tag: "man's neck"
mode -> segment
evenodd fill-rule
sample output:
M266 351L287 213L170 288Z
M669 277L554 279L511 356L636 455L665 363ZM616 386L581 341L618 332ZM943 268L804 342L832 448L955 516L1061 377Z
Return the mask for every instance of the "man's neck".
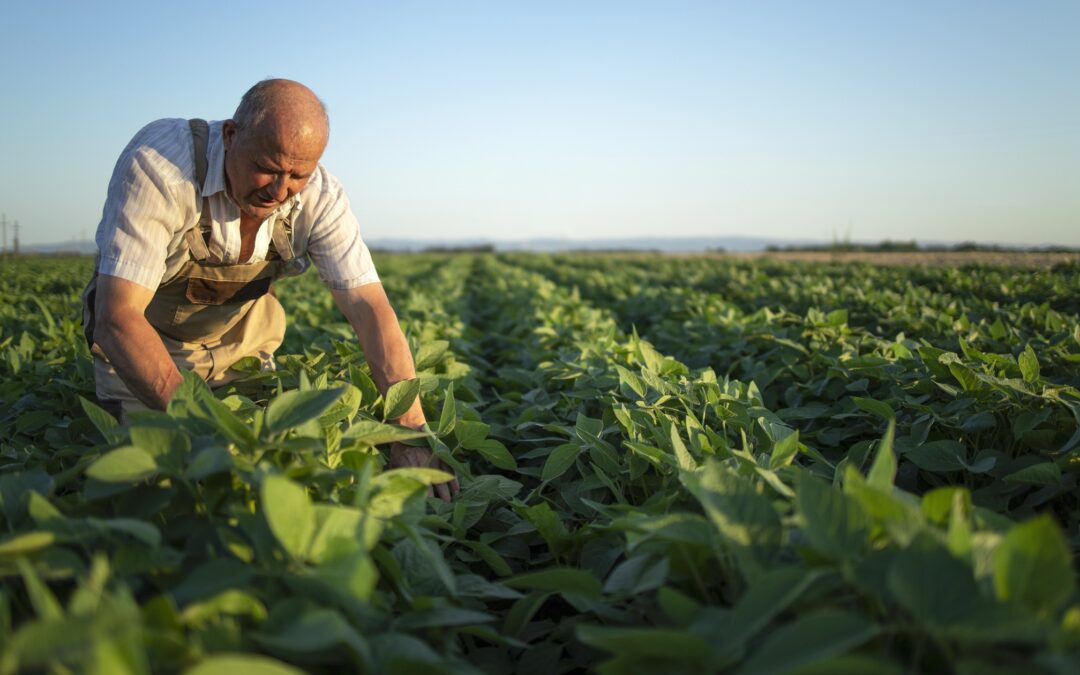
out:
M248 262L254 251L256 238L263 219L241 212L240 223L241 245L239 257L239 262L244 263Z

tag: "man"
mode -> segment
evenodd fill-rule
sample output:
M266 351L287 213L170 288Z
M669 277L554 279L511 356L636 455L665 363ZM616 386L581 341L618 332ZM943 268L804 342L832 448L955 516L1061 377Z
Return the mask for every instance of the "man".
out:
M122 417L136 409L164 409L181 380L178 365L193 370L217 387L239 376L228 368L245 356L258 356L268 369L286 330L284 311L270 290L273 279L299 273L313 262L361 342L377 386L384 392L395 382L415 377L414 362L339 182L318 163L328 141L329 125L325 107L310 89L296 82L276 79L259 82L245 94L232 119L219 122L168 119L155 121L143 128L127 146L116 164L96 237L99 253L96 272L84 294L84 326L94 359L97 396L106 408ZM394 444L390 451L390 466L444 466L426 449ZM418 399L398 423L418 429L426 422ZM434 488L445 501L459 490L457 480Z

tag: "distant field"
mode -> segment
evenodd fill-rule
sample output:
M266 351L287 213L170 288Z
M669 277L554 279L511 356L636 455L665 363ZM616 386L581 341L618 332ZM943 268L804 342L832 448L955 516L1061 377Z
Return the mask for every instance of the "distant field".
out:
M275 284L290 321L274 373L239 364L247 378L214 393L190 376L166 412L146 413L124 428L93 404L92 367L79 325L79 294L93 264L90 258L12 258L0 267L0 643L0 672L397 673L548 675L580 672L770 674L881 673L1075 675L1080 658L1080 597L1076 582L1080 532L1080 281L1075 254L784 254L730 256L377 254L376 261L416 357L418 378L380 395L354 337L315 273ZM452 505L425 498L427 485L448 477L430 470L388 470L378 445L418 435L387 424L419 395L431 429L419 439L456 468L463 490Z
M921 265L944 266L983 265L1018 267L1049 267L1064 263L1080 263L1080 252L1029 252L1025 251L1009 252L982 251L960 252L805 252L798 251L784 252L771 252L755 252L723 254L724 256L742 260L769 259L808 262L863 262L879 265Z

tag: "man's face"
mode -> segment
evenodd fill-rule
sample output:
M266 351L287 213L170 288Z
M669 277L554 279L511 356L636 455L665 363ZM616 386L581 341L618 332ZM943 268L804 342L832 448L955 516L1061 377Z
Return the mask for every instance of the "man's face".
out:
M316 168L325 144L324 138L318 133L283 133L279 130L262 128L241 130L230 120L223 123L223 138L225 149L225 170L229 195L243 213L261 220L266 218L305 186Z

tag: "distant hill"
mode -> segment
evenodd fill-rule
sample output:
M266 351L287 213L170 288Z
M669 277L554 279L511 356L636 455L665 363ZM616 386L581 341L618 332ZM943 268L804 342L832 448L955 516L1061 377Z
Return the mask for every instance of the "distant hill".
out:
M57 243L47 244L29 245L21 247L22 251L30 253L49 254L68 254L93 255L97 253L97 248L95 242L91 240L79 240Z

